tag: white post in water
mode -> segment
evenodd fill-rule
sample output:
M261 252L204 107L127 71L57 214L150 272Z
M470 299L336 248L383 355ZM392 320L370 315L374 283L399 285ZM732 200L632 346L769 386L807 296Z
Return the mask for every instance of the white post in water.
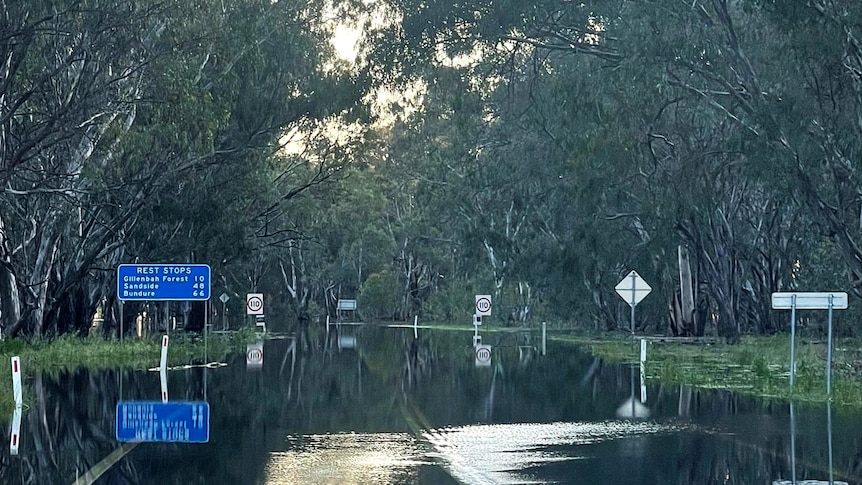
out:
M167 355L169 339L168 335L164 335L162 339L161 351L160 368L159 366L160 371L166 370Z
M797 295L793 294L791 297L791 320L790 324L791 328L790 357L790 375L789 380L791 389L793 389L795 380L795 372L796 368L795 361L795 325L797 302Z
M418 315L414 315L414 323L413 327L414 331L414 339L418 339Z
M11 359L12 379L13 389L13 399L16 407L20 407L23 405L22 390L22 384L20 362L20 356L13 356Z
M542 322L542 356L546 355L546 339L547 341L546 332L546 322Z
M828 298L828 338L827 361L827 396L831 401L831 385L833 340L833 317L834 295L830 294ZM831 442L830 444L830 454L831 452ZM830 477L830 482L832 481ZM831 460L831 453L830 458ZM830 471L831 473L831 466Z
M646 339L640 339L640 378L641 400L642 403L646 403L647 399L646 395L645 376L645 366L647 350L647 345Z
M17 456L19 451L20 435L21 419L23 403L21 374L20 361L19 356L12 356L11 361L13 392L13 398L15 405L10 433L10 455Z

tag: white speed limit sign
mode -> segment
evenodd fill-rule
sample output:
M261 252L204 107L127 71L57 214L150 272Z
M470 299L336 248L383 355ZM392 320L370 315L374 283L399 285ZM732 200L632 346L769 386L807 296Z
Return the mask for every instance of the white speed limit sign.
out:
M475 315L482 316L487 316L491 315L491 295L475 295Z
M263 297L263 293L248 293L247 296L247 315L264 315Z

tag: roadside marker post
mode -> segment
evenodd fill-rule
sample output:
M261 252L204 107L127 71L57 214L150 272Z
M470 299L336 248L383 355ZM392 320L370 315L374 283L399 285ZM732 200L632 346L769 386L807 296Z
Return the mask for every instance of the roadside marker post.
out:
M795 330L796 310L821 309L828 309L828 340L826 377L827 381L827 397L831 400L831 391L833 320L833 310L848 309L848 296L846 292L774 292L771 299L772 309L791 309L791 315L790 326L791 330L790 357L790 385L792 390L795 380Z
M646 403L647 399L646 395L645 376L645 364L647 356L647 343L646 339L640 339L640 383L641 403Z
M22 406L16 406L13 413L13 418L11 426L10 443L10 456L16 456L19 454L20 438L20 431L22 415Z
M159 366L160 371L166 371L167 355L169 341L169 338L166 334L162 338L161 349L160 368Z
M542 322L542 355L546 355L547 351L546 343L547 339L547 326L546 322Z
M13 397L16 408L23 405L22 382L21 378L20 357L14 355L11 359L13 389Z
M11 426L10 439L10 456L18 456L20 440L20 432L23 402L22 382L21 377L20 356L13 356L11 359L11 364L13 388L13 397L15 405Z
M167 403L169 399L168 399L167 376L167 372L165 368L160 368L159 375L160 373L160 378L161 398L162 402Z

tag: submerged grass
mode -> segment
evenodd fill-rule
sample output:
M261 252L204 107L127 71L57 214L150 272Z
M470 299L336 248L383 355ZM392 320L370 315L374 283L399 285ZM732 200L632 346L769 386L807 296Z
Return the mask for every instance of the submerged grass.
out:
M827 345L825 341L796 341L796 374L793 389L790 388L790 342L787 336L747 337L737 344L729 344L719 341L688 343L676 341L649 340L646 365L646 377L668 383L708 389L722 389L771 399L813 402L827 401L826 382ZM857 339L836 339L833 348L832 383L832 402L839 406L850 407L862 407L862 347ZM625 363L637 362L640 354L639 340L634 343L630 337L593 338L561 337L560 339L588 349L592 354L612 362Z
M12 392L11 359L14 355L20 358L23 377L36 372L55 374L84 368L91 369L145 369L158 366L161 355L161 337L140 339L134 338L126 339L122 342L94 337L63 336L55 339L41 339L30 341L18 339L7 339L0 342L0 350L6 371L0 372L0 408L11 412L14 407ZM168 367L192 362L215 361L222 361L232 352L243 350L245 345L255 338L252 330L226 335L210 335L205 343L201 336L189 334L174 334L170 336L169 350L167 355ZM24 401L28 401L25 380Z

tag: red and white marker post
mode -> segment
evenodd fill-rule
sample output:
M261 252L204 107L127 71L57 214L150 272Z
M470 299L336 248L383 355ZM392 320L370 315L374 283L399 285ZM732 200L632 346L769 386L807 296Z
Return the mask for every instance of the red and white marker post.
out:
M160 366L159 368L160 378L161 396L162 402L168 402L167 377L167 354L169 339L168 335L164 335L162 339L161 354Z
M159 371L166 371L167 355L169 339L168 335L164 335L162 339L161 350L161 355Z
M16 407L20 407L23 405L22 398L22 387L20 363L20 358L14 355L11 359L13 389L13 396Z
M20 436L21 418L23 402L21 373L20 360L19 356L12 356L11 362L13 389L13 395L15 406L11 427L10 442L10 455L14 456L18 455L20 440Z

